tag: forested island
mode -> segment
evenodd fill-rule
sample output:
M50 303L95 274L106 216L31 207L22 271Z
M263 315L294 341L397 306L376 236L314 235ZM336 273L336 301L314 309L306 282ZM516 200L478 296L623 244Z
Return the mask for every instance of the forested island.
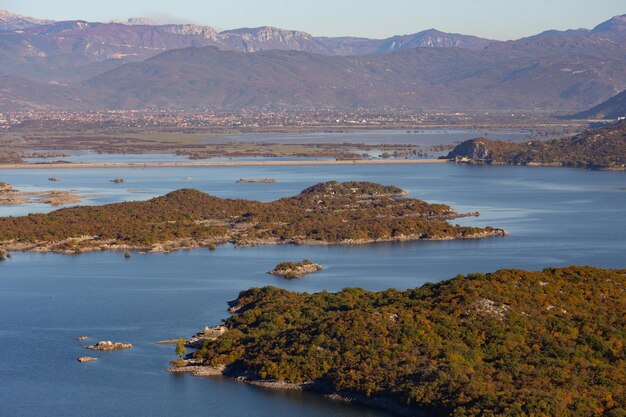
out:
M287 279L301 278L309 274L322 270L322 266L307 259L305 259L299 262L292 262L288 261L277 264L275 268L267 273L280 276L281 276Z
M445 157L456 162L499 165L503 164L518 165L536 165L578 167L591 169L626 170L626 121L614 125L602 128L588 130L578 135L568 138L556 139L545 141L534 141L519 143L500 141L483 138L474 139L461 143Z
M0 218L0 249L11 251L44 251L74 253L97 250L126 250L165 251L198 247L214 248L216 244L229 242L240 246L283 243L304 244L356 244L380 241L468 239L506 235L504 230L491 227L466 227L450 224L449 220L468 215L455 213L450 206L442 204L430 204L420 200L403 197L407 194L401 188L365 182L326 182L307 188L297 195L268 203L238 199L226 199L213 196L191 189L183 189L146 201L117 203L100 206L86 206L66 208L45 214Z
M277 388L308 389L337 398L386 408L405 416L528 416L579 417L600 416L621 417L626 415L626 270L607 270L588 267L559 268L549 268L539 272L504 270L489 274L471 274L405 291L391 290L372 292L353 288L334 293L296 293L272 287L258 288L242 292L231 304L232 317L224 322L221 334L205 338L203 347L188 356L187 361L175 361L177 372L188 371L198 375L225 374L251 383Z

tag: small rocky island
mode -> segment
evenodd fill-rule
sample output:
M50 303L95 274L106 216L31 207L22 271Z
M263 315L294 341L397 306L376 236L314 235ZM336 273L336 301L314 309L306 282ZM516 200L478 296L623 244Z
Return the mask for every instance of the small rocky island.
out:
M85 363L95 361L98 359L94 357L84 356L83 356L78 358L77 357L77 361L81 363Z
M14 205L25 204L31 200L25 197L24 198L24 194L15 189L9 184L4 182L0 182L0 205Z
M309 187L297 195L270 202L218 198L192 189L183 189L146 201L117 203L100 206L80 206L62 209L45 214L33 214L28 216L0 218L0 249L8 251L27 251L73 253L101 250L132 250L160 252L202 247L210 248L226 242L242 246L269 244L303 244L316 245L339 244L362 244L387 241L473 239L506 236L505 230L492 227L471 227L452 224L450 220L475 214L459 214L446 204L432 204L416 199L406 197L406 192L397 187L364 182L326 182Z
M4 182L0 182L0 205L17 205L33 203L38 203L47 204L53 206L58 206L79 203L84 196L78 195L75 191L67 190L58 190L38 192L23 192L13 188L11 185Z
M252 179L245 179L241 178L235 182L240 183L277 183L277 180L273 178Z
M445 158L457 163L496 165L557 166L585 168L589 169L626 171L626 122L621 122L611 126L597 129L591 129L573 137L543 141L533 141L518 143L493 140L485 138L477 138L463 142L453 149Z
M298 262L284 262L280 263L272 270L268 272L269 274L281 276L288 279L302 278L306 275L322 270L322 266L307 259L302 260L304 261Z
M132 344L116 342L106 341L101 341L93 345L87 346L87 349L99 351L111 351L129 349L133 348Z
M473 274L403 291L392 289L378 293L350 287L337 293L298 293L272 287L251 289L240 293L238 299L230 303L232 316L211 334L200 333L186 343L197 350L171 363L173 372L187 372L196 376L226 375L245 382L270 388L312 390L334 398L388 409L398 415L415 416L568 416L573 417L622 416L626 410L624 391L626 331L626 270L609 270L587 267L547 268L542 271L502 270L489 274Z

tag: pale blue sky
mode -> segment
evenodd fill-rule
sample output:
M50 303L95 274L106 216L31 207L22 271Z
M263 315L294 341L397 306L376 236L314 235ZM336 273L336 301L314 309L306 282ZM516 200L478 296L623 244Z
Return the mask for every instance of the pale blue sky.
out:
M497 39L513 39L537 33L547 29L590 28L615 15L626 13L626 0L381 0L173 0L0 0L0 9L31 16L59 20L81 19L92 21L107 21L113 19L125 19L132 16L150 16L179 21L185 21L213 26L219 30L267 25L290 29L302 30L315 35L335 36L346 35L384 38L396 34L412 33L431 28Z

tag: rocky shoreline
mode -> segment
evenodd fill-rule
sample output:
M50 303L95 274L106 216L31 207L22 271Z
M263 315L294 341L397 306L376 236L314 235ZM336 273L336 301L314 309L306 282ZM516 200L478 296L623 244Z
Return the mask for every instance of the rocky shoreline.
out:
M253 179L244 179L242 178L238 180L237 179L236 183L277 183L277 180L273 178Z
M332 400L358 404L387 411L402 417L425 417L432 414L418 413L413 409L400 406L390 398L382 397L369 398L351 393L334 391L329 387L323 384L315 382L292 383L283 381L255 379L251 378L245 372L234 372L225 365L217 366L211 366L205 365L193 359L177 359L171 362L179 365L169 367L168 372L174 374L188 374L195 377L227 377L239 382L262 388L276 390L284 390L307 391L321 394ZM223 324L212 327L206 327L186 341L185 346L189 348L200 349L205 340L215 340L229 330ZM175 340L165 340L158 343L169 343ZM229 312L234 313L237 309L229 308Z
M71 190L56 190L40 192L23 192L13 188L12 186L4 182L0 182L0 205L19 205L33 203L38 203L47 204L53 206L59 206L79 203L85 196L80 195Z
M86 348L91 350L100 351L110 351L130 349L133 348L133 344L125 343L106 341L101 341L93 345L87 346Z
M98 241L95 246L81 245L82 242L96 241L97 236L82 236L50 242L45 241L32 243L28 242L5 241L0 243L0 248L6 252L25 252L71 254L105 251L112 251L121 252L129 250L145 253L168 253L181 250L188 250L204 248L213 248L217 245L230 243L239 247L249 247L254 246L288 244L313 246L356 245L391 242L429 241L468 240L509 236L505 229L487 227L481 232L469 235L442 237L424 237L417 235L399 236L381 239L350 239L339 241L329 241L306 239L290 239L286 240L274 239L258 239L241 242L235 241L227 237L216 239L205 239L201 240L189 239L182 239L160 243L149 246L120 244L113 241Z
M601 166L597 167L593 166L587 167L568 164L560 162L544 163L540 162L512 163L493 161L488 161L463 157L459 157L452 159L447 159L448 162L456 164L473 165L500 166L512 166L535 167L546 167L569 168L578 168L589 169L599 171L604 171L619 172L626 171L626 166L613 166L609 167Z
M425 412L422 413L410 408L400 406L390 398L384 397L380 397L368 398L364 396L345 392L334 392L328 387L322 384L313 382L297 383L292 383L274 380L269 380L251 379L242 374L233 374L224 366L217 367L202 365L190 360L188 365L168 368L168 372L175 374L188 374L195 377L227 377L239 382L266 389L279 390L283 390L306 391L320 394L331 400L357 404L390 412L397 416L406 417L426 417L433 414Z

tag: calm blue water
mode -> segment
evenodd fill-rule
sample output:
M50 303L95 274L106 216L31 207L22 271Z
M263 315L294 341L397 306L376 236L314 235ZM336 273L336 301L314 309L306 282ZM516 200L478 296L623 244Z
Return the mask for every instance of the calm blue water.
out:
M482 217L460 220L464 224L503 226L511 233L510 237L473 241L392 243L344 247L279 246L244 248L221 246L216 251L198 250L167 254L136 254L128 260L118 253L85 254L77 256L46 254L17 254L0 266L0 416L167 416L178 415L235 416L384 416L381 412L339 404L310 394L268 391L220 378L198 378L170 375L164 371L174 354L172 346L156 345L157 340L187 336L226 317L226 303L247 287L273 285L300 291L337 290L351 285L376 290L393 287L403 289L469 272L487 272L507 267L532 269L577 264L626 269L626 174L553 168L390 165L382 166L247 167L100 170L2 171L0 179L20 189L72 188L97 196L87 202L93 204L149 198L181 187L192 187L221 196L269 200L291 195L314 183L330 180L366 180L401 186L413 197L450 204L459 211L481 211ZM298 281L286 281L264 273L280 261L309 258L324 265L325 270ZM128 351L97 354L99 361L81 365L74 360L87 352L75 338L84 334L92 342L103 339L134 343L136 347ZM0 215L23 214L32 211L50 211L48 206L31 205L14 208L0 207ZM277 178L278 184L234 184L237 178ZM128 184L111 184L109 178L126 177ZM63 179L60 183L48 183L50 175Z

